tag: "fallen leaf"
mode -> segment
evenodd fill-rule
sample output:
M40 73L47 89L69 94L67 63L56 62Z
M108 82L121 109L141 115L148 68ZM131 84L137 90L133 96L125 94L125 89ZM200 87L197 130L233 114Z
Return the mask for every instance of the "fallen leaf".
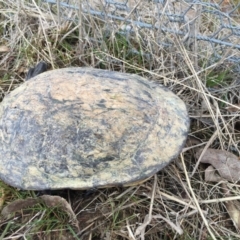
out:
M213 166L209 166L205 171L205 181L208 182L220 182L224 180L224 179L217 174L217 170L216 169L215 170Z
M236 104L232 106L225 108L228 110L226 111L233 112L239 112L240 110L240 104Z
M40 196L40 197L48 207L57 207L61 209L62 210L67 213L71 220L75 222L76 221L76 216L72 209L70 204L63 198L59 196L44 195Z
M227 201L225 202L225 206L227 210L227 211L231 218L233 222L235 227L239 230L240 228L240 202L235 200L231 201ZM223 190L225 194L225 196L231 197L231 195L229 193L227 186L227 184L223 183L221 185Z
M26 74L27 70L26 71L26 67L20 66L17 70L18 74Z
M35 230L40 228L39 227L38 223L42 221L44 224L43 217L49 217L44 208L40 209L38 208L34 208L34 206L41 203L45 203L46 206L50 208L54 207L52 212L56 213L55 208L58 213L59 208L67 213L72 221L71 225L76 227L76 231L79 232L79 228L78 223L70 205L66 200L58 196L52 196L44 195L37 198L33 198L19 199L12 202L3 208L2 212L0 217L1 227L5 226L5 229L8 229L8 224L13 225L15 224L17 229L15 234L19 235L29 233L32 239L40 239L42 234ZM55 230L50 231L45 239L72 239L72 233L73 232L69 232L68 228L64 229L61 229L60 238L59 235L59 230L53 229ZM18 237L14 236L14 234L11 230L10 232L5 232L4 239L17 239ZM48 227L48 222L47 220L45 226ZM72 228L72 231L74 230L75 228ZM58 228L58 226L55 227Z
M234 182L239 181L240 161L237 156L224 150L207 149L200 160L200 162L211 164L205 171L205 180L215 182L221 182L222 189L225 195L226 196L231 197L230 191L229 191L226 183L222 182L224 180L228 180ZM226 201L225 204L226 209L234 224L237 229L240 230L240 202L235 200L230 201ZM196 157L199 158L202 152L202 149L196 153ZM217 173L218 170L219 176Z
M3 45L1 46L0 47L0 53L7 52L11 51L10 50L9 47L8 47L4 45Z
M5 219L7 219L11 217L13 213L20 212L22 209L31 207L35 205L40 202L39 199L28 198L26 199L18 199L10 203L6 206L3 209L1 213L2 217Z
M39 198L34 198L18 199L10 203L6 206L2 210L1 214L3 218L8 219L14 213L22 211L22 210L33 206L39 203L40 203L44 202L48 208L57 207L61 209L61 210L67 213L71 221L78 226L77 218L70 205L65 199L59 196L41 195L43 196L37 197Z
M208 149L207 149L203 155L200 161L200 162L205 163L211 164L218 172L221 177L232 182L238 182L240 179L240 162L237 156L231 153L224 150ZM198 158L200 157L202 150L202 149L198 151L197 150L196 157Z
M185 146L189 147L197 145L203 143L200 141L201 140L197 138L192 136L188 136Z

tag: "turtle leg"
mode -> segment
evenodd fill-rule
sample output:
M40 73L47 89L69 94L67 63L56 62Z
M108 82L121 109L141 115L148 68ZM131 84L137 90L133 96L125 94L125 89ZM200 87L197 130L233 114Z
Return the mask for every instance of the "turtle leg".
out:
M30 68L27 74L26 79L27 80L28 80L38 75L39 74L43 73L43 72L47 71L47 64L44 62L42 61L38 63L34 68Z

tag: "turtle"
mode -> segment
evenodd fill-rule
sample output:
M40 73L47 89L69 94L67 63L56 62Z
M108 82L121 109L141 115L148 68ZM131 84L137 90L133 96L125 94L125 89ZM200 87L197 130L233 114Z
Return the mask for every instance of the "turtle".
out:
M30 70L26 81L10 93L6 95L0 105L0 179L11 186L24 190L43 190L76 189L81 190L119 186L128 186L139 183L150 177L165 167L173 160L177 158L185 144L189 128L189 117L185 103L176 95L166 87L156 82L151 81L138 75L87 67L69 67L46 71L46 65L41 63L35 68Z

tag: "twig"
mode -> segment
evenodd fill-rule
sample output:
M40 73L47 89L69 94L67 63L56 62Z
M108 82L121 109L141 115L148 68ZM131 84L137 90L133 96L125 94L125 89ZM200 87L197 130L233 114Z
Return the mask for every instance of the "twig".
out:
M180 154L182 163L186 178L188 186L190 190L192 196L196 205L205 225L213 240L216 240L215 236L210 228L206 218L205 217L201 208L200 207L200 206L194 192L191 186L190 180L187 172L185 163L183 157L182 153L181 156Z

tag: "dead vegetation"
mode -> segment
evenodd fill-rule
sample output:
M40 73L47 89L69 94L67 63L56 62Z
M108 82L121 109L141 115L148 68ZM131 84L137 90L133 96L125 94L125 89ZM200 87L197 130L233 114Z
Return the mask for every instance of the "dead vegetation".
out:
M74 191L70 190L49 192L51 196L44 200L43 193L28 191L19 191L0 183L0 206L3 210L0 221L0 239L132 239L240 239L240 225L239 210L240 190L238 180L239 172L230 172L238 168L219 165L215 163L220 158L214 159L214 164L204 154L201 158L198 150L203 148L206 154L217 149L224 160L226 152L234 154L234 163L239 165L239 136L240 132L239 107L240 73L238 63L226 60L231 56L239 59L239 50L231 48L223 52L220 47L214 49L207 42L195 41L173 33L164 32L156 28L140 28L130 22L140 20L133 17L136 10L144 1L129 1L130 13L125 13L123 3L121 15L125 22L102 17L96 14L88 14L91 9L85 1L77 4L80 10L63 8L58 8L56 3L52 5L39 1L22 1L0 0L0 87L1 99L10 91L23 82L29 68L41 60L46 61L51 69L73 66L88 66L138 74L165 85L182 98L188 107L191 123L188 140L182 154L173 163L146 182L137 186L125 188L93 189L86 191ZM145 11L141 11L141 20L158 27L165 21L169 21L169 26L177 31L181 31L186 28L192 33L198 31L204 35L221 25L212 15L200 14L200 4L186 14L189 24L196 20L195 25L179 25L164 18L157 19L153 1L149 1ZM96 11L108 11L116 14L117 9L105 8L104 1L89 1ZM238 2L233 0L221 1L221 11L231 11L237 7ZM186 6L179 3L174 5L174 1L168 1L164 8L173 11L183 11ZM231 19L239 29L239 16L235 15ZM230 170L223 176L217 170L222 167ZM231 36L231 40L237 44L239 37ZM219 51L221 58L216 58L213 51ZM214 167L209 175L209 164ZM222 29L221 34L226 34ZM66 201L57 196L63 197Z

